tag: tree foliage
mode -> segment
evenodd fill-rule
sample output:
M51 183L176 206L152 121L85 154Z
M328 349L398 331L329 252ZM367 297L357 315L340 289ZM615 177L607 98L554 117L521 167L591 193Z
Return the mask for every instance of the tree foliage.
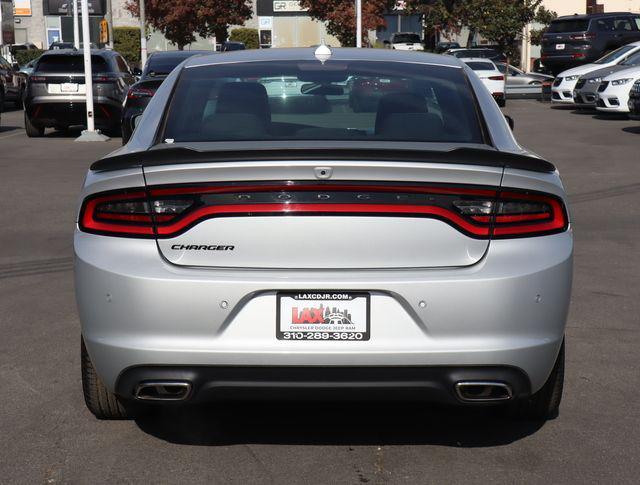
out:
M181 0L177 2L166 0L145 0L145 12L147 22L154 28L162 33L168 40L177 45L180 50L196 40L196 33L205 38L215 35L220 42L226 39L228 25L241 25L252 16L251 0ZM135 15L138 16L138 0L128 0L125 7Z
M356 27L355 0L300 0L301 6L307 9L310 16L315 19L326 22L327 31L338 39L342 46L354 46L356 42ZM366 40L367 30L375 30L386 26L383 15L394 8L397 0L362 0L362 20L363 40Z
M460 9L461 16L470 28L478 32L491 43L498 45L509 58L515 58L517 53L516 41L522 36L522 31L525 25L533 21L543 0L466 0Z
M114 49L122 55L131 66L135 66L139 64L140 60L140 29L135 27L116 27L113 29L114 43Z
M405 5L407 12L422 14L427 34L433 34L437 32L450 33L457 33L462 29L464 19L461 16L461 7L465 0L406 0Z
M547 10L544 6L540 6L533 21L543 26L539 29L534 29L530 31L530 40L533 45L541 45L542 37L544 33L547 29L550 23L557 17L557 13L553 11Z
M228 40L240 42L244 43L246 49L255 49L259 48L259 34L257 29L249 28L237 28L232 30Z
M16 62L22 66L35 59L39 58L45 51L40 49L33 49L29 50L19 50L15 52L14 57Z

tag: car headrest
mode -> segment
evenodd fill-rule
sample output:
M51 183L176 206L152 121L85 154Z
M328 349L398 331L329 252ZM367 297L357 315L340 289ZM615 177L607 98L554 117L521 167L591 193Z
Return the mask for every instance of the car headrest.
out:
M427 113L428 109L426 101L424 97L415 93L407 92L391 93L381 97L378 106L375 125L375 132L378 133L381 125L385 119L392 114L401 113Z
M431 113L391 113L381 120L379 128L375 134L382 139L403 140L434 142L443 141L447 138L442 120L438 115Z
M223 85L220 89L216 106L216 114L249 114L254 115L266 123L270 122L271 118L267 92L264 86L256 82L231 82Z

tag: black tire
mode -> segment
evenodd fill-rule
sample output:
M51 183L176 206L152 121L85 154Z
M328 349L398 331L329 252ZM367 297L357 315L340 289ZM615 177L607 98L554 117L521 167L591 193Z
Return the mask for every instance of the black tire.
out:
M14 102L14 104L15 108L19 109L23 109L24 107L24 101L23 103L24 97L24 85L20 90L18 96Z
M554 366L549 377L543 387L537 392L527 399L524 399L514 403L510 409L511 416L517 419L528 420L540 420L553 419L557 417L559 413L559 408L562 397L564 379L565 345L563 341Z
M34 125L25 111L24 117L25 127L26 133L28 137L42 137L44 134L44 127L39 127Z
M83 339L81 339L81 364L83 393L86 406L96 418L105 420L128 419L131 417L116 395L108 391L97 374L86 349Z

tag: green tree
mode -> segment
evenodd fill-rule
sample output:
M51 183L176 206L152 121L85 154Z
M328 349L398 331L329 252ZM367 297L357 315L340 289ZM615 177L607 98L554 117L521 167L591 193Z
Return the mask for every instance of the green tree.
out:
M544 33L547 29L550 23L557 17L557 13L553 11L547 10L544 6L540 6L534 18L534 22L543 26L543 27L539 29L535 29L530 31L530 40L533 45L541 45L542 37Z
M229 40L234 41L241 42L245 44L246 49L255 49L259 48L259 35L257 29L249 28L236 28L230 32Z
M407 12L422 14L426 35L433 35L438 32L445 33L459 33L463 25L463 19L461 13L462 6L466 0L406 0L405 5Z
M114 43L114 49L122 55L131 66L135 66L139 64L140 60L140 29L135 27L116 27L113 29Z
M460 15L469 28L478 32L491 43L498 45L508 58L517 58L518 47L515 42L522 37L523 28L534 20L543 0L466 0L460 11Z

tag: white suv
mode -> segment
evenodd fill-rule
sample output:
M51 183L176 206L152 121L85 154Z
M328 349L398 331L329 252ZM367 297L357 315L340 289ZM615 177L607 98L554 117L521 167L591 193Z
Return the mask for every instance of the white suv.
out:
M640 41L625 45L607 54L593 63L583 65L566 70L559 74L556 78L552 86L552 103L574 104L573 91L578 80L582 76L596 70L619 64L624 61L631 55L640 51Z

